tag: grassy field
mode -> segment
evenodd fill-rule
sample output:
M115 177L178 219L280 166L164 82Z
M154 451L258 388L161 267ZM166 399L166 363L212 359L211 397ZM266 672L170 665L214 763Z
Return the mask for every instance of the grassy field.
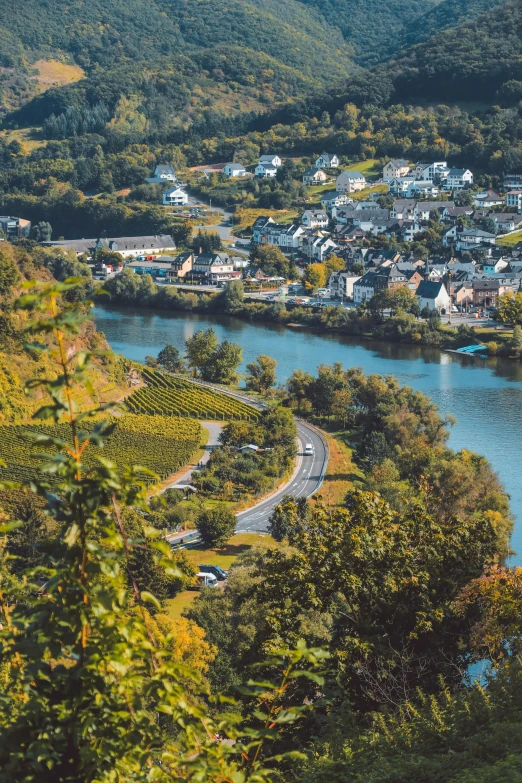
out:
M190 561L196 566L200 564L211 565L219 565L227 571L240 554L257 544L273 545L278 546L269 535L241 533L234 536L230 539L226 546L220 549L208 549L201 547L185 550ZM166 613L173 619L179 618L183 612L198 595L198 591L188 590L180 593L173 598L166 601Z
M374 159L370 159L362 161L355 162L345 166L340 166L340 170L345 171L359 171L366 177L379 177L382 173L382 168L380 165L378 160Z
M15 140L21 144L25 154L28 154L35 149L47 144L46 140L38 138L40 128L21 128L23 129L9 130L0 132L0 137L4 138L8 143Z
M325 480L320 492L324 501L329 505L342 505L346 494L349 490L353 488L353 481L358 477L362 477L362 474L352 461L352 451L342 439L327 435L330 455Z
M497 244L506 247L514 247L517 243L522 241L522 231L519 231L504 237L497 238Z
M247 208L245 209L240 209L236 212L236 216L240 218L239 223L234 223L234 232L236 233L243 231L252 226L256 219L261 216L271 216L276 223L289 223L300 215L301 211L297 209L287 210L276 210L257 208Z
M79 81L85 76L85 72L79 65L73 64L69 64L56 60L48 60L40 59L34 63L33 67L37 69L38 73L37 79L42 90L46 90L51 87L64 86Z

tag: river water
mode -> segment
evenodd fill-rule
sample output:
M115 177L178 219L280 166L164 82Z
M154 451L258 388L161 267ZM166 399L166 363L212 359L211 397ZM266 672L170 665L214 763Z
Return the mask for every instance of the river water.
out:
M184 340L199 330L212 326L220 340L227 339L239 344L243 350L243 366L263 352L272 356L278 362L278 381L283 382L295 368L314 372L319 364L341 362L344 367L360 366L365 373L393 374L403 383L427 394L436 402L442 412L451 412L458 420L452 429L449 445L456 450L464 447L486 456L493 466L511 497L511 506L517 520L511 543L516 552L513 563L522 564L522 485L520 463L522 452L522 363L498 358L481 359L462 356L432 348L371 341L335 335L319 335L304 329L295 329L269 324L253 324L226 316L209 317L193 313L181 314L129 308L112 309L95 307L96 327L103 332L114 351L134 360L141 361L148 355L155 356L168 342L183 350Z

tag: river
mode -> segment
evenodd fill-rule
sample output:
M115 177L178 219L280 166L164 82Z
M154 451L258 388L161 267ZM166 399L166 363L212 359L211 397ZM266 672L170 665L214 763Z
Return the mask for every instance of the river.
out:
M442 412L451 412L457 419L457 424L452 428L449 444L454 449L467 448L486 456L493 466L511 497L511 505L516 521L512 544L516 553L512 562L522 565L522 486L519 461L522 455L522 363L498 358L481 359L462 356L432 348L363 340L331 334L319 335L304 329L295 329L269 324L254 324L226 316L208 317L203 315L159 312L141 309L95 307L96 327L103 332L114 351L134 360L143 361L147 355L155 356L168 342L183 349L184 340L198 330L212 326L220 340L228 339L239 344L243 350L243 366L263 352L272 356L278 362L278 379L281 383L297 368L312 372L322 363L340 362L346 367L360 366L365 373L393 374L403 383L427 394L436 402Z

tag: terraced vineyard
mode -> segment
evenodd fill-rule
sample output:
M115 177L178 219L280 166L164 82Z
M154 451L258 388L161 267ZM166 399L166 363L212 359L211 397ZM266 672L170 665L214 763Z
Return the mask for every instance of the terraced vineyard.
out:
M84 462L87 467L94 465L96 453L121 465L139 465L151 470L163 479L176 471L188 462L201 443L201 426L197 420L158 416L127 414L116 420L116 427L106 440L103 449L92 446L88 448ZM71 434L67 424L52 425L8 425L0 427L0 458L7 466L0 466L0 479L26 483L36 476L40 460L34 455L42 450L25 437L28 430L45 433L68 440ZM154 479L144 474L143 479L149 483Z
M161 414L165 416L186 416L200 419L237 420L255 420L259 415L256 409L241 401L181 378L174 377L145 367L141 373L147 385L133 392L125 401L128 408L131 412L151 415L156 414Z

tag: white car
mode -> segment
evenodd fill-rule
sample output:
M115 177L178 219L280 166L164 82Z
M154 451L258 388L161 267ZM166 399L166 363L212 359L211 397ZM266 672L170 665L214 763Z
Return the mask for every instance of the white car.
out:
M313 447L312 443L308 443L305 445L304 454L307 455L312 455L313 453Z

